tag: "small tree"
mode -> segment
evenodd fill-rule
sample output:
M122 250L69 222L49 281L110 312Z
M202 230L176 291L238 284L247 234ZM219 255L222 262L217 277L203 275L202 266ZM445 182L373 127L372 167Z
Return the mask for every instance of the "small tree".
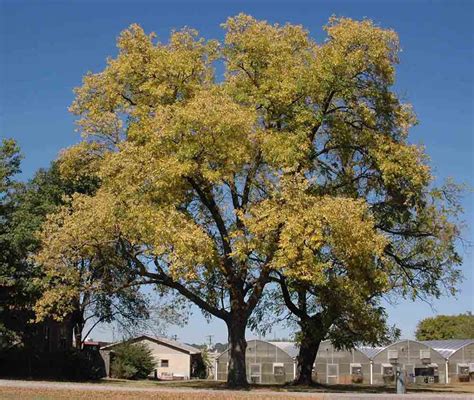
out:
M153 370L156 366L156 363L149 348L143 343L123 343L114 348L111 366L112 377L126 379L145 379Z
M212 367L212 363L209 356L209 351L205 345L201 350L201 354L193 358L192 363L192 372L191 376L201 379L205 379L208 378L210 368Z

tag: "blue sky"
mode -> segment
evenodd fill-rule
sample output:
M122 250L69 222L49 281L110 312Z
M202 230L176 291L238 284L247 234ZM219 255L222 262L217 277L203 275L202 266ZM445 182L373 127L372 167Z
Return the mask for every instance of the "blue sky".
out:
M474 187L473 133L474 1L295 1L172 1L44 1L0 0L0 136L16 138L24 151L23 178L29 178L40 167L46 167L61 149L78 141L80 137L74 131L74 118L66 111L73 99L72 89L80 84L82 76L88 71L97 72L104 68L106 57L116 55L115 40L120 31L136 21L148 31L155 31L164 42L170 30L187 25L197 29L206 38L222 38L223 33L219 25L229 16L242 12L273 22L303 24L319 42L324 38L322 27L332 14L360 19L367 17L384 27L395 29L400 36L402 50L395 89L403 99L413 104L421 123L411 131L411 141L425 145L435 174L440 183L448 176ZM399 325L405 337L411 337L418 320L436 313L458 313L473 309L474 298L473 261L472 248L464 252L464 280L458 297L433 301L433 305L404 301L395 306L388 306L391 322ZM225 326L218 320L208 325L197 310L186 328L169 327L168 332L190 342L202 342L207 334L215 334L214 340L226 341ZM464 198L466 229L463 236L473 243L474 198L471 191ZM97 335L105 338L110 335L105 329ZM284 336L288 332L281 330L276 336Z

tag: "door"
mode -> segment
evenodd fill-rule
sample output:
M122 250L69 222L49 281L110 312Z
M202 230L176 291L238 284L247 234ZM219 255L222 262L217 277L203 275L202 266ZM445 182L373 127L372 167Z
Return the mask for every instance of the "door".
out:
M415 374L414 365L412 364L406 364L405 367L407 383L414 383L415 381Z
M326 380L328 384L337 384L338 382L338 370L339 365L337 364L327 364L327 369Z

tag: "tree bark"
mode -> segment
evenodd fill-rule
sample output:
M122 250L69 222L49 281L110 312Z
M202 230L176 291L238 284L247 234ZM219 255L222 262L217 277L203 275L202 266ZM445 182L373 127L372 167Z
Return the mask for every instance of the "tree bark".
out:
M83 349L82 348L82 333L85 325L83 313L81 311L79 307L77 307L77 309L72 313L71 318L71 322L73 330L74 342L74 347L79 350Z
M82 349L82 332L83 326L80 325L82 324L76 323L73 328L74 334L74 347L79 350Z
M245 359L247 343L245 337L245 331L247 323L247 319L245 316L245 311L241 311L240 315L235 315L227 321L229 344L229 359L227 383L228 386L234 388L244 388L248 386L246 371L246 359Z
M321 331L319 325L316 321L307 320L307 321L300 321L301 331L301 338L298 357L297 358L296 377L294 383L296 385L313 385L314 383L312 379L312 372L317 353L322 340Z

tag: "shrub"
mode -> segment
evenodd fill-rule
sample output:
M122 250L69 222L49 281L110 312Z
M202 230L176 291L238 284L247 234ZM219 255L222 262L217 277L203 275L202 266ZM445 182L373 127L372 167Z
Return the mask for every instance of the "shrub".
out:
M129 379L144 379L152 372L156 365L156 363L149 348L143 343L124 343L117 346L113 351L111 363L111 375L116 378Z
M65 353L63 371L61 371L61 375L68 379L79 380L97 380L105 376L105 366L103 360L98 351L93 351L70 349Z

